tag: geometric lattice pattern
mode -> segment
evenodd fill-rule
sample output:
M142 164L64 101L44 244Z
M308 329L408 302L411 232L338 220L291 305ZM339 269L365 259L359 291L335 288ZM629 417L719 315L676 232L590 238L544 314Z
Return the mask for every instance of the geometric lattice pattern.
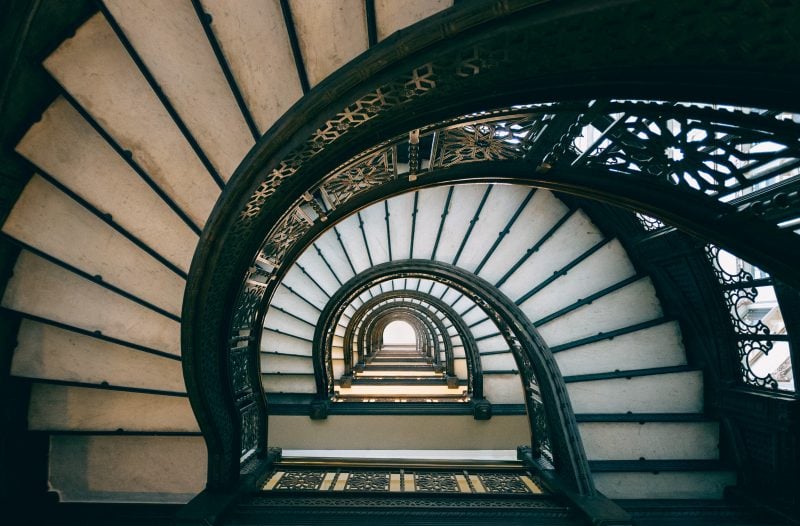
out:
M441 471L392 469L388 470L350 469L285 469L277 468L271 473L262 489L266 491L376 492L435 493L518 494L542 494L546 492L535 482L530 474L522 469L509 471L480 471L470 472L466 470Z

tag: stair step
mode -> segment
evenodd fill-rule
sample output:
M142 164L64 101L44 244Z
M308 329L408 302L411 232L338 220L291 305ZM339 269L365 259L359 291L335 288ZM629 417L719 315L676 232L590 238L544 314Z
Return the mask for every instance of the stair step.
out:
M427 358L412 358L394 357L390 358L388 357L386 358L375 358L367 361L368 364L393 365L431 365Z
M392 376L388 375L386 376L373 377L367 376L359 376L354 379L352 383L362 385L441 385L446 383L446 379L442 377L416 376ZM461 384L466 385L466 381L462 381Z
M671 459L665 460L644 460L590 460L589 464L593 473L608 472L650 472L654 473L665 472L686 472L695 471L699 472L722 471L730 470L732 468L719 460L694 459L678 460Z
M2 307L109 336L130 343L166 352L178 356L180 352L180 323L110 290L95 282L86 279L28 251L21 251L16 263L13 276L9 282L2 301Z
M424 374L427 370L434 374L434 369L431 365L427 364L399 365L368 364L362 373L358 373L359 375L370 374L378 374L390 371L407 371L416 374Z
M185 281L102 220L41 177L35 175L28 183L2 228L3 232L64 264L69 265L92 276L102 276L103 281L127 292L175 316L179 316ZM76 232L82 232L68 243L64 242Z
M664 471L654 472L640 471L618 472L598 472L593 475L597 489L610 499L722 499L725 488L736 483L736 473L732 471L716 470L710 471Z
M52 435L50 439L49 466L49 487L59 493L60 502L89 502L94 503L111 500L118 502L141 502L144 498L155 502L184 504L193 498L205 486L207 450L202 436L145 436L79 435ZM76 475L91 480L91 484L74 482ZM121 524L118 517L108 519L104 524ZM150 522L132 522L129 524L150 524ZM59 521L53 524L63 524Z
M220 188L211 176L132 58L101 13L97 14L79 28L74 37L66 41L44 61L45 67L59 82L119 144L122 149L130 151L133 159L152 179L201 229L220 193Z
M371 399L384 398L395 400L416 398L429 399L427 398L436 399L444 397L462 397L466 391L465 386L462 386L458 389L451 389L443 382L436 384L417 384L401 383L397 384L387 383L380 383L371 385L355 383L349 388L344 388L337 385L336 388L340 396L349 396L362 397Z
M418 355L408 355L404 356L402 355L388 356L390 355L376 357L367 359L368 362L388 362L395 361L403 363L424 363L431 359L430 358L421 356L417 354Z
M220 176L226 181L252 146L254 141L195 10L189 2L169 3L134 3L116 0L107 0L105 4L112 17L120 27L140 58L188 129Z
M30 429L41 431L163 431L194 432L199 429L186 396L178 396L106 389L99 387L85 387L40 383L32 384L31 399L28 418Z
M185 391L180 360L157 355L44 323L23 318L18 333L18 344L12 360L11 374L20 377L69 381L96 384L102 383L135 388L181 392Z
M289 0L289 5L309 84L312 87L346 63L367 49L369 44L368 39L365 9L359 0L351 0L336 2L318 2L314 0Z

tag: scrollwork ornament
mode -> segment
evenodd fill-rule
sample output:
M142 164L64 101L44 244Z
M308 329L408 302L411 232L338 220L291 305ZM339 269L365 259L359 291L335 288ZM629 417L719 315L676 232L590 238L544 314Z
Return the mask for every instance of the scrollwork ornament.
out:
M590 164L606 166L625 173L646 175L670 184L714 196L751 185L758 167L772 159L800 160L800 148L795 138L780 133L737 125L719 111L719 118L711 118L705 113L695 110L694 115L675 112L673 107L662 106L659 114L653 111L656 106L649 104L647 112L629 111L624 121L607 139L611 142L588 159ZM761 144L771 144L770 149L758 148Z
M740 268L736 274L732 274L724 268L720 260L721 251L717 246L707 245L705 249L713 271L721 285L725 302L729 311L731 324L738 337L737 345L740 373L740 377L743 383L756 387L775 390L779 387L778 381L770 374L761 377L753 371L752 366L760 357L768 355L773 347L773 342L762 337L770 335L770 328L759 319L747 319L745 315L748 306L757 301L758 289L748 284L754 280L752 274Z
M436 167L447 167L468 162L493 161L523 158L527 144L533 139L544 124L540 116L537 114L529 116L502 119L494 121L479 121L441 130L434 153L433 162Z
M321 187L330 200L333 207L341 206L358 194L389 181L394 178L394 157L392 148L388 148L375 153L371 156L336 171L327 177Z
M755 340L739 340L738 345L740 363L740 371L744 382L751 385L772 390L777 390L779 386L778 382L770 373L763 377L757 375L752 369L750 364L755 362L757 358L763 355L768 355L773 346L773 342L769 341Z

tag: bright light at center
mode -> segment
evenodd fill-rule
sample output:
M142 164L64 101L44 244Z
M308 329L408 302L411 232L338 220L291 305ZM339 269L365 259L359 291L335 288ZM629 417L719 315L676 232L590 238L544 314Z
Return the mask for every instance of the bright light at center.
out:
M403 321L398 320L390 323L385 327L383 334L383 341L384 345L416 345L416 335L414 330L411 325Z

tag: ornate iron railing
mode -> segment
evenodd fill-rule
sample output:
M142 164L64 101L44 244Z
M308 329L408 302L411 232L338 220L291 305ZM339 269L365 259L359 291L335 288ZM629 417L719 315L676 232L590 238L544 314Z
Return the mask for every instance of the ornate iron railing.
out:
M706 253L721 287L730 315L731 323L736 336L741 381L746 385L771 390L794 391L795 387L789 344L789 339L770 276L754 267L713 245L706 245ZM745 270L745 266L750 267L751 271ZM760 274L757 278L752 272Z
M587 102L528 105L471 114L422 127L410 136L405 134L375 146L335 169L309 191L272 231L262 249L259 259L279 267L287 251L316 222L362 193L399 178L424 178L427 173L463 164L491 161L528 160L538 174L557 168L564 170L591 168L595 177L620 178L632 185L639 179L680 189L691 194L699 194L728 206L729 214L743 214L773 223L779 228L792 230L800 220L800 115L748 108L723 108L691 103L648 101L596 100ZM411 170L409 164L398 162L398 150L408 151L411 164L417 155L428 161L427 166ZM432 137L430 152L420 152L419 144Z

